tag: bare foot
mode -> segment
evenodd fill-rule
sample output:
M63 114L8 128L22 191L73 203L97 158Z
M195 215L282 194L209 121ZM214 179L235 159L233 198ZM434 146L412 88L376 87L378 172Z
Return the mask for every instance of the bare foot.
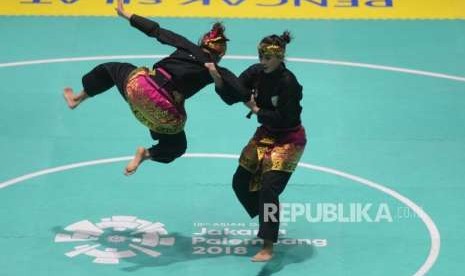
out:
M265 238L264 243L262 249L253 257L252 257L251 261L256 262L266 262L273 258L273 251L274 243L270 240L266 240Z
M68 106L70 109L74 109L75 107L79 105L79 101L75 99L73 91L71 88L68 87L64 89L63 95L66 101Z
M134 174L139 166L142 162L149 158L149 154L147 150L145 148L141 147L139 147L136 151L136 152L132 160L126 166L124 174L127 176Z
M271 251L268 249L262 249L253 257L252 257L251 261L254 262L266 262L270 260L273 256L272 251Z

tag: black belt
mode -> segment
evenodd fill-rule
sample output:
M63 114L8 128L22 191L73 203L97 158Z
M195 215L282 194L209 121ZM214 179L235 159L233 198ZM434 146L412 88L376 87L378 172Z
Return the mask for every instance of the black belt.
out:
M273 128L269 126L265 125L262 125L265 129L271 132L279 133L284 132L294 132L299 130L303 127L302 126L301 124L298 125L294 127L286 128Z
M150 73L150 76L156 83L158 85L162 88L171 93L172 92L177 90L172 81L168 78L161 72L157 69L155 69L155 74L152 70Z

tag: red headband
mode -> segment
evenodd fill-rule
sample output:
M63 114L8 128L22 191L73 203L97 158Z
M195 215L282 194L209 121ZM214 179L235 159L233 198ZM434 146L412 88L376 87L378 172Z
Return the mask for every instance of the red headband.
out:
M226 42L230 40L226 38L224 34L224 29L221 27L213 27L211 31L210 31L204 35L201 41L201 45L211 50L220 55L224 55L226 51Z

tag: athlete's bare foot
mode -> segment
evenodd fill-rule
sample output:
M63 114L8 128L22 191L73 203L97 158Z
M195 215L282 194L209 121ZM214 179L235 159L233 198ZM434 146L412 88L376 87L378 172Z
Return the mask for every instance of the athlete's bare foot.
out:
M138 147L140 148L137 148L136 152L132 160L126 166L124 174L127 176L134 174L141 163L150 157L149 151L142 147Z
M64 91L63 95L67 104L70 109L73 109L79 104L74 98L73 90L70 88L65 88Z
M251 261L254 262L266 262L273 258L273 242L265 239L263 247L256 255L252 257Z
M84 91L80 93L75 95L72 89L68 87L64 89L63 95L66 102L69 108L72 109L76 108L80 103L89 97Z
M265 249L261 249L256 255L252 257L251 261L254 262L266 262L270 260L273 256L272 251L267 250Z

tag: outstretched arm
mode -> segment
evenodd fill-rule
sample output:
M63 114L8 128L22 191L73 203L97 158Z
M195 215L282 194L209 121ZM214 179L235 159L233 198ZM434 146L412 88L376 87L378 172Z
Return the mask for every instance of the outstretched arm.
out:
M203 56L202 51L200 47L190 41L186 38L178 34L166 29L160 27L158 23L151 20L147 18L128 12L124 9L123 0L118 0L117 5L116 11L119 16L129 21L131 25L136 28L150 37L156 38L160 43L169 45L178 48L184 49L190 52L199 58Z
M245 102L249 99L250 91L242 85L239 79L231 72L225 68L220 67L213 63L205 63L204 65L208 70L215 84L215 91L226 104L231 105L238 102Z

